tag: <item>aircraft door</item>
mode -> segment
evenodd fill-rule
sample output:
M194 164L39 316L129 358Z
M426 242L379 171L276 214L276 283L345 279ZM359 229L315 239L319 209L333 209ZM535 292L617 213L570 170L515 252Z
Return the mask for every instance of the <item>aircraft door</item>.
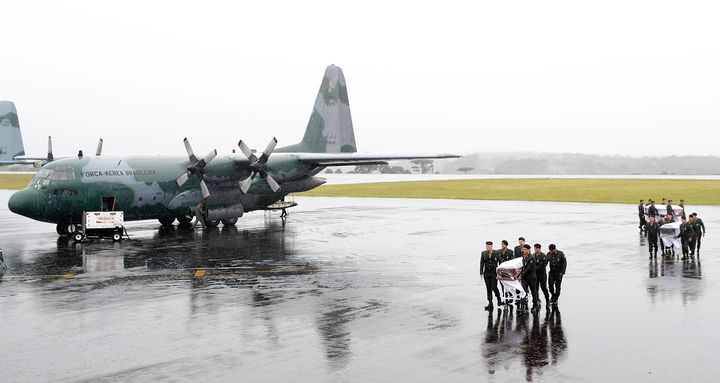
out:
M115 210L116 198L113 196L106 196L101 198L101 211L113 211Z

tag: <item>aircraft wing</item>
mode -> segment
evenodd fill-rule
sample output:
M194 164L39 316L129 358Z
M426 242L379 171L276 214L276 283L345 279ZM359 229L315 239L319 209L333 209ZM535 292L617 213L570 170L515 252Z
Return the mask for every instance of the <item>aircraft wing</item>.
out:
M297 153L291 155L299 161L305 163L313 164L317 166L344 166L367 165L386 165L387 161L400 160L431 159L438 159L457 158L462 157L457 155L445 153L439 154L395 154L373 153Z

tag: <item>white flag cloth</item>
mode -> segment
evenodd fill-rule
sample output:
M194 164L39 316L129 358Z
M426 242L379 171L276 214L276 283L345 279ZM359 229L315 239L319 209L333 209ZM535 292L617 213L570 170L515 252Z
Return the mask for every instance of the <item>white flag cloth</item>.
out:
M523 298L527 295L524 290L521 283L517 278L522 272L523 264L523 260L521 256L502 263L497 267L497 278L505 288L506 294L511 292L513 296L516 291L520 291L515 298L518 299Z
M660 228L660 238L662 241L664 246L667 247L675 246L676 250L681 248L681 242L680 238L677 238L680 233L680 226L681 222L673 222L664 224Z

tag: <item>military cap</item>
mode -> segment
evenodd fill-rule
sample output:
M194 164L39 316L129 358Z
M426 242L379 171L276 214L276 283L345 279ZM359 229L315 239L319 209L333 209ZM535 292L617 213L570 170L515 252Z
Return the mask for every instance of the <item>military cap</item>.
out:
M531 247L529 244L525 244L524 246L523 244L523 248L528 249L532 248Z
M518 240L526 241L525 240L525 238L523 237L519 237Z
M486 241L486 243L484 244L489 245L493 245L493 242L491 241Z
M550 249L548 250L554 250L556 249L556 245L554 244L550 244L548 248Z
M535 246L533 247L537 248L541 248L541 245L538 243L537 243L533 245Z
M502 242L501 243L507 246L509 244L507 240L502 240Z

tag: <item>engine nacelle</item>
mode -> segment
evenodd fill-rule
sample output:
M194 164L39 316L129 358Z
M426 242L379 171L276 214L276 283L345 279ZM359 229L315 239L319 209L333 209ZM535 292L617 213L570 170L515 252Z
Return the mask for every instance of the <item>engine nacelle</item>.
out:
M243 216L244 210L243 206L240 204L236 204L229 207L217 209L208 209L206 219L209 220L233 219L238 218Z

